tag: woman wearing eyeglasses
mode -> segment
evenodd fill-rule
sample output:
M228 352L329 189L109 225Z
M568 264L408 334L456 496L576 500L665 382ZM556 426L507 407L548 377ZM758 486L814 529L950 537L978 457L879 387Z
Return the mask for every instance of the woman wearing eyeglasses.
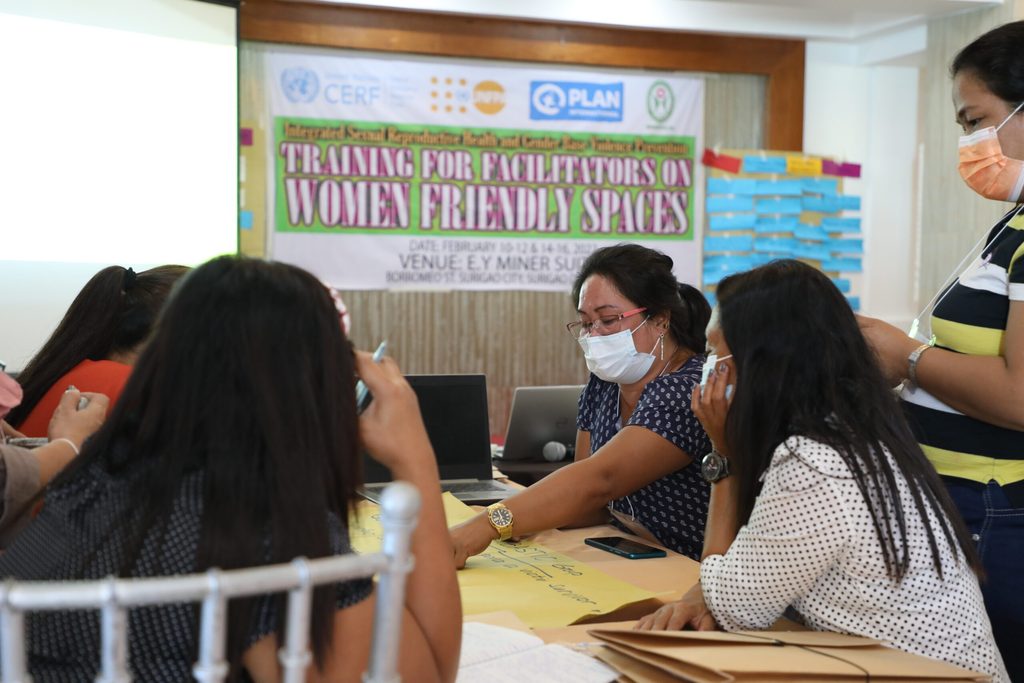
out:
M574 463L555 472L534 485L451 530L457 565L463 566L467 558L483 551L494 538L506 539L563 526L584 526L612 521L615 525L693 558L699 558L709 497L709 489L695 463L710 450L710 441L689 407L692 390L700 382L710 306L697 289L678 282L672 272L673 259L660 252L631 243L596 250L584 263L575 280L571 297L580 317L566 326L584 355L591 377L581 397Z

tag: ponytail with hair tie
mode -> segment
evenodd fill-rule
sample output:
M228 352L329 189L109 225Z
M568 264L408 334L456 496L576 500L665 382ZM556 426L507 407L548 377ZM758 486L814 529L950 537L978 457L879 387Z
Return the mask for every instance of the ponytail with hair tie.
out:
M137 279L137 275L133 268L129 267L124 272L122 289L125 293L134 285Z

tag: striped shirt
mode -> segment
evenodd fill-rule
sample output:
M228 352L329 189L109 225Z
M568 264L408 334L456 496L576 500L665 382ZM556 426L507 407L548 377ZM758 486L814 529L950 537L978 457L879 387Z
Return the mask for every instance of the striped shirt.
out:
M959 353L982 356L1002 356L1010 301L1024 301L1024 212L1013 209L994 226L979 257L964 271L940 300L930 317L936 347ZM941 475L971 480L987 484L991 479L1003 485L1024 480L1024 432L997 426L968 416L952 408L920 387L904 388L901 396L909 422L924 452Z

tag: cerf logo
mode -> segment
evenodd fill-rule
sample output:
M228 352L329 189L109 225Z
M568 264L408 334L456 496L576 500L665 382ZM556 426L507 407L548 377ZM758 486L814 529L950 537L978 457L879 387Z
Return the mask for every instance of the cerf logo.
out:
M474 105L482 114L493 115L498 113L505 107L506 101L506 95L505 90L498 82L487 80L477 83L473 90L472 99Z

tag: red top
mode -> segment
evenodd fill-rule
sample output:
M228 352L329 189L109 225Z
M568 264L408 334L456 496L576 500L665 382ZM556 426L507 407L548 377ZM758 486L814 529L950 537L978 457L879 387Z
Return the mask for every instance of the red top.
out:
M49 423L62 395L69 385L73 385L80 391L106 394L109 398L111 409L117 400L131 372L132 367L118 362L105 360L97 361L85 360L62 377L48 390L22 423L14 427L29 437L46 437Z

